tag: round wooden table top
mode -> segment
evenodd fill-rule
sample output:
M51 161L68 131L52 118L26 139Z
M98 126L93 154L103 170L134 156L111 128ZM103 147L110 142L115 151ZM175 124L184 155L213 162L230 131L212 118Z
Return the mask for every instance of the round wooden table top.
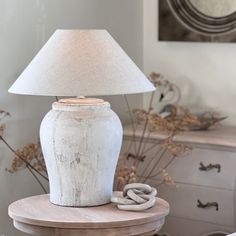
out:
M100 206L79 208L75 207L63 207L52 204L49 200L49 195L39 195L19 200L11 204L8 209L9 216L14 220L15 227L22 231L37 235L74 235L69 233L69 229L74 232L77 229L81 230L80 234L74 234L77 235L83 235L83 232L90 230L94 232L94 230L98 230L102 232L105 229L114 229L112 230L125 228L130 230L131 227L142 226L148 225L152 223L156 223L159 221L161 226L163 225L165 216L169 213L169 205L165 200L158 198L156 206L143 212L124 211L118 210L117 206L112 203ZM59 230L66 229L65 234L56 234L55 229ZM40 234L40 229L50 233ZM141 233L142 234L122 234L125 235L145 235ZM37 234L33 233L37 229ZM101 235L110 235L102 233ZM90 235L87 232L86 235ZM100 235L97 233L94 235Z

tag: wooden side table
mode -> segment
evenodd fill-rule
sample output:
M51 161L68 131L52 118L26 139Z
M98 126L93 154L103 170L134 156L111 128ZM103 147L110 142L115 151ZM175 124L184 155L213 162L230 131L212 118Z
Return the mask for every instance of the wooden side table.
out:
M54 205L49 202L49 195L39 195L16 201L10 205L8 211L9 215L13 220L14 226L19 230L32 235L49 236L99 236L117 236L140 235L152 235L160 229L164 223L165 217L169 212L169 204L162 199L158 198L156 206L148 210L142 212L120 211L113 203L95 207L74 208L72 207L62 207Z

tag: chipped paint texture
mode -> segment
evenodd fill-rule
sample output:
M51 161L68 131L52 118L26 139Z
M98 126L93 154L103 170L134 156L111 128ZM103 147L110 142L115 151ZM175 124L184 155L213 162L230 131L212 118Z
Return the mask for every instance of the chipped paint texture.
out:
M120 150L122 138L122 129L120 121L118 117L110 108L110 104L103 101L99 103L96 98L92 104L81 104L57 102L53 104L53 108L45 117L42 122L40 130L40 137L50 182L50 199L52 203L65 206L89 206L105 204L109 202L112 194L112 189L115 170Z

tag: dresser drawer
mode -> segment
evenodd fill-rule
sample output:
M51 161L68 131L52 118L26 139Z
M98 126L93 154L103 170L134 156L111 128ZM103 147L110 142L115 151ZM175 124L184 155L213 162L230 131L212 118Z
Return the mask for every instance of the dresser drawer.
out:
M214 187L232 190L235 188L236 162L236 153L231 152L221 151L202 149L195 148L190 155L182 158L176 158L173 163L169 166L168 171L173 178L176 182L185 183L189 183L198 185ZM215 164L217 168L210 169L204 171L199 169L201 162L205 167L211 164L214 166Z
M234 190L235 186L236 170L236 153L232 152L212 150L206 149L194 148L190 154L186 156L182 157L177 157L170 165L167 170L173 179L178 183L186 183L219 188L231 190ZM157 151L159 149L153 147L154 143L150 142L145 145L145 150L149 150L142 155L146 156L144 160L139 167L138 173L142 173L142 169L146 169L146 165L150 163L152 158L157 159L159 155ZM122 152L127 152L127 151L135 153L134 151L135 147L134 142L131 142L130 139L125 139L122 148ZM167 153L165 157L159 163L157 167L155 173L167 163L171 156ZM199 169L201 162L205 167L211 164L221 168L219 172L218 171L219 169L215 168L204 171ZM138 150L138 141L136 144ZM149 170L153 167L151 164Z
M234 214L235 211L234 206L234 192L226 190L216 189L179 184L177 187L172 187L163 185L158 188L158 196L163 198L169 202L170 206L170 215L179 217L212 223L221 225L230 226L234 227L235 223ZM202 208L196 207L199 199L202 203L213 202L217 202L219 207L218 212L215 207L207 208Z

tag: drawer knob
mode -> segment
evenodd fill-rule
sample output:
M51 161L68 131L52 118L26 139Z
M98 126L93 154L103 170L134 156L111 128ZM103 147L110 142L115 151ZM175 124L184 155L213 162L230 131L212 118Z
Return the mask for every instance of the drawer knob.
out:
M208 202L204 204L205 203L203 203L199 200L197 200L198 204L197 205L198 208L206 208L215 207L216 209L217 212L219 209L219 204L216 202Z
M208 171L213 169L217 169L218 174L221 170L221 165L219 164L214 164L204 165L201 161L200 164L199 170L204 171Z

